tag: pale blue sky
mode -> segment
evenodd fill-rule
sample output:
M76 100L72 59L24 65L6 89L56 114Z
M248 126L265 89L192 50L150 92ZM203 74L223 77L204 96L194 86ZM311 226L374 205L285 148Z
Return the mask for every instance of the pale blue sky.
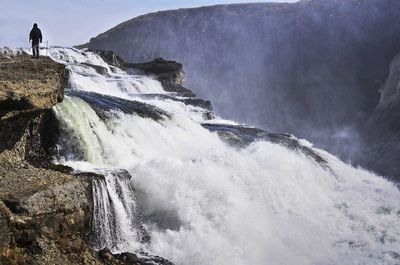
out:
M48 40L51 45L55 45L70 46L87 42L89 39L124 21L142 14L162 10L220 4L254 2L296 2L296 0L274 0L268 1L246 0L204 0L200 1L188 0L0 0L1 15L0 20L0 46L22 47L29 46L28 39L28 35L33 23L37 22L44 35L44 41Z

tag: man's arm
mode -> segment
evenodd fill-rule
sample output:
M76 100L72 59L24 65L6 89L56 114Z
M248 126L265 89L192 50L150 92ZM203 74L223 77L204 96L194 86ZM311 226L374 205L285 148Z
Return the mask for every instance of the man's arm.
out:
M29 41L28 41L29 43L32 39L32 31L31 29L29 36Z
M40 29L39 31L39 38L41 44L42 42L42 34Z

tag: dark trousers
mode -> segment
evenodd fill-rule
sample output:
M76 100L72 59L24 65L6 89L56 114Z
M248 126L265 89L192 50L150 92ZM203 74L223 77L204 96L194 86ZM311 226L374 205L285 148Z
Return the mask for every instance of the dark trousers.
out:
M34 58L38 59L39 57L39 43L32 42L33 58Z

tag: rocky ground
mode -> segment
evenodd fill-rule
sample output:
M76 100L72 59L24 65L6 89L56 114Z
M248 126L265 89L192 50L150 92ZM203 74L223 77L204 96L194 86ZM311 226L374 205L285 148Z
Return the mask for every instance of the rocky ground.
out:
M39 60L33 60L28 55L8 57L3 56L0 65L0 109L2 112L7 111L13 114L16 110L21 111L30 111L46 109L62 100L63 96L63 86L66 79L66 73L62 64L55 64L52 60L47 57L42 58ZM2 119L8 117L1 113Z

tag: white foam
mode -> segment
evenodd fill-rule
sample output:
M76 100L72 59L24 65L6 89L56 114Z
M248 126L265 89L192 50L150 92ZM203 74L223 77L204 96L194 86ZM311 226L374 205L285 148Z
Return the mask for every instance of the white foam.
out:
M99 55L93 52L80 50L72 48L61 48L53 47L49 49L49 53L52 59L56 61L67 65L67 69L70 70L70 77L69 84L71 89L93 92L129 99L130 98L129 94L139 93L143 94L150 93L165 93L160 82L148 76L130 75L124 71L116 67L108 65ZM103 68L106 72L104 75L96 71L91 65Z
M106 122L100 119L87 103L74 97L66 97L65 101L55 107L57 116L63 123L64 127L84 148L85 163L75 161L73 156L64 158L75 167L89 164L94 167L124 168L130 172L135 189L141 194L137 197L145 212L145 216L163 216L166 221L162 226L152 219L145 224L151 236L151 242L137 247L169 259L177 264L213 264L217 265L272 264L399 264L389 252L400 250L400 194L395 185L369 172L351 167L326 152L315 149L327 162L330 169L323 167L307 156L280 145L262 141L256 142L241 150L231 147L220 139L216 133L209 132L199 124L204 121L192 108L175 101L149 100L144 102L155 105L172 114L171 118L158 122L137 116L119 113ZM79 72L80 80L74 89L85 90L97 81L96 93L110 94L110 81L107 77L100 79L92 73L85 75L74 67L70 70ZM121 96L129 100L129 94L121 91ZM302 141L304 145L311 147L310 143ZM130 252L136 249L119 249Z

